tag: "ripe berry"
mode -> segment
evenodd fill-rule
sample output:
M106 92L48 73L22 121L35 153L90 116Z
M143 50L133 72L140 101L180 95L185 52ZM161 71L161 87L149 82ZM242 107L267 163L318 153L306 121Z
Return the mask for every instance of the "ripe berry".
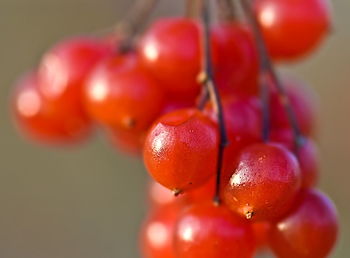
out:
M163 105L163 94L157 82L149 75L145 69L141 67L134 53L125 55L119 55L103 60L93 73L85 89L85 99L86 107L91 117L103 125L118 130L138 132L147 130L151 124L158 115Z
M140 236L140 242L142 254L142 257L147 258L176 258L174 251L173 243L175 226L179 211L180 211L180 207L177 203L173 203L158 207L154 210L151 213L146 220L143 225Z
M244 25L237 23L225 23L214 26L212 32L213 42L214 47L213 51L217 54L217 64L215 68L215 77L218 85L223 93L241 92L250 93L256 93L258 90L257 84L258 66L258 56L253 37L248 28Z
M257 248L258 249L265 249L268 244L269 237L270 235L271 226L270 222L265 221L261 221L261 222L252 223L252 228L254 235L255 240Z
M218 133L215 125L208 116L195 109L184 109L163 115L153 126L150 130L146 138L144 149L144 161L148 171L156 181L171 190L177 193L198 187L206 182L209 178L215 174L216 170L218 143Z
M159 20L153 24L141 40L140 45L140 53L141 61L162 83L166 90L172 93L177 93L185 97L189 97L196 96L199 92L200 86L197 81L197 77L200 71L201 65L200 34L199 27L196 21L184 18L168 18Z
M196 203L184 211L180 216L177 223L175 234L175 245L176 257L187 258L215 258L228 257L251 258L254 252L255 246L253 234L248 224L243 220L234 214L224 206L215 206L212 202Z
M201 42L200 33L201 33L199 24L194 20L183 18L168 18L157 21L142 38L140 44L140 50L141 62L162 82L164 87L168 91L182 98L191 98L198 95L200 88L197 78L201 70L202 58ZM258 62L257 54L251 34L243 25L235 24L222 24L215 26L212 30L211 42L212 46L211 53L216 77L218 85L227 91L242 89L242 91L251 92L256 90L256 84L251 83L247 83L255 80L257 76Z
M241 150L249 145L260 141L261 123L261 112L260 103L257 97L253 96L243 96L239 95L237 96L231 96L224 98L222 102L224 110L224 114L225 124L228 136L229 142L224 151L224 159L223 182L227 182L232 175L231 169L234 169L235 163L233 162ZM205 110L206 113L211 116L214 121L216 121L216 115L210 103Z
M88 119L77 104L73 102L62 103L53 101L45 96L39 87L38 77L36 73L27 74L18 84L13 99L13 108L16 119L20 128L25 135L39 142L47 144L72 144L86 139L91 134L91 124L90 119Z
M330 252L334 245L337 237L338 226L336 210L331 200L324 194L317 190L307 190L302 193L295 207L288 216L278 222L272 229L270 239L270 246L278 257L285 258L292 258L296 257L305 258L319 258L328 257Z
M299 165L294 155L282 146L277 144L270 143L266 144L262 143L258 143L247 147L238 156L236 165L228 184L224 187L222 195L225 202L229 208L241 215L249 219L262 220L269 220L280 216L289 208L297 193L300 187L301 182Z
M331 23L330 6L330 1L326 0L257 0L255 2L256 12L270 53L274 59L289 60L302 57L310 52L317 47L330 30Z
M310 88L299 80L294 79L290 77L284 77L282 80L287 90L288 96L293 110L296 115L297 120L300 128L304 135L311 135L314 133L317 116L317 106L314 93L312 92ZM290 128L290 123L288 119L287 115L279 97L279 96L274 88L272 91L270 106L271 104L271 123L273 128L283 128L287 127Z
M113 146L127 154L135 156L139 156L142 152L144 143L145 133L146 132L132 132L120 130L118 130L114 128L106 128L108 140L109 139Z

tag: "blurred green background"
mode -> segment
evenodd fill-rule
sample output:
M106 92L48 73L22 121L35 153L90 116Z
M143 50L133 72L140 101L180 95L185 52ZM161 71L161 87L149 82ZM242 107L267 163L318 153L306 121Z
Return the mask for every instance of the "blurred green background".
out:
M43 52L55 42L69 35L81 34L100 31L112 26L125 12L132 1L121 0L0 0L0 182L0 258L132 258L139 257L137 247L137 232L146 207L144 190L146 176L141 162L118 153L100 137L77 149L62 150L37 146L21 138L11 120L9 105L9 98L12 84L20 74L34 66ZM349 185L350 177L350 114L350 21L349 17L350 1L339 0L334 2L335 10L335 27L333 35L312 58L286 68L310 83L320 96L321 108L319 137L321 150L322 174L320 187L328 193L338 206L341 222L341 237L333 257L343 258L350 257L350 246L348 241L350 237L350 189ZM156 14L182 13L181 1L166 0L161 2Z

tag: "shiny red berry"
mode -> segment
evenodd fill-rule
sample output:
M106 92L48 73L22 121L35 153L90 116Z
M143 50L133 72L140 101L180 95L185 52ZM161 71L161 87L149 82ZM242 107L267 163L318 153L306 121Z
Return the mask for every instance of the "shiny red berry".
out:
M173 245L175 225L180 211L180 207L175 203L158 207L152 211L144 223L140 235L140 245L143 258L176 258Z
M177 223L175 234L175 245L176 257L187 258L217 258L228 257L251 258L253 255L255 247L254 238L250 226L243 220L234 214L224 206L215 206L212 202L196 203L184 211L180 216Z
M62 102L56 102L49 99L44 95L39 87L39 81L36 73L30 73L18 82L13 98L12 103L14 114L20 130L27 136L41 143L65 145L79 142L86 139L91 134L91 124L90 120L82 111L79 105L72 102L68 102L65 104Z
M229 208L241 215L249 219L262 220L269 220L280 216L289 209L292 202L299 191L301 182L299 165L294 155L281 145L269 143L259 143L247 147L238 156L236 165L228 184L224 187L222 192L223 200Z
M138 132L147 130L159 114L164 102L164 96L157 81L141 66L134 54L128 54L126 55L119 55L106 59L100 63L93 73L85 89L85 104L90 116L101 124L105 126L119 130Z
M289 60L302 57L309 53L316 48L327 34L331 28L331 15L330 0L256 0L255 4L257 16L261 26L269 51L274 59L283 60Z
M295 207L288 216L281 220L272 227L270 239L270 246L278 257L283 258L321 258L328 257L337 239L338 225L336 210L331 200L324 194L317 190L307 190L302 193Z
M193 109L184 109L163 115L153 126L150 130L146 138L144 149L144 161L149 173L159 183L171 190L178 193L184 191L197 187L203 184L212 176L216 173L216 169L218 145L218 132L214 122L207 116L200 111Z

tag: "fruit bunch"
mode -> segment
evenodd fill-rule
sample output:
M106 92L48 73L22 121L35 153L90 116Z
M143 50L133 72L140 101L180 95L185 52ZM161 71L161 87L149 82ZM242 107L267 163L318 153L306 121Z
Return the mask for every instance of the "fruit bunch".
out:
M240 0L239 5L227 0L218 0L218 23L212 23L209 1L188 0L188 17L163 18L155 21L141 36L138 29L156 1L141 0L117 34L101 38L77 37L60 42L45 54L39 66L18 82L13 99L13 107L18 126L28 136L41 143L59 145L72 145L87 140L97 128L102 129L110 141L124 151L142 156L147 170L153 179L149 185L150 213L143 226L141 233L142 256L149 258L185 258L252 257L261 250L268 248L281 258L322 258L328 256L336 241L338 227L336 211L330 199L315 188L319 172L316 146L313 139L315 130L316 108L311 92L300 80L278 75L274 68L274 63L294 60L305 56L317 47L330 29L330 8L328 0L256 0L252 3L248 0ZM239 18L236 11L239 6L244 11L244 19Z

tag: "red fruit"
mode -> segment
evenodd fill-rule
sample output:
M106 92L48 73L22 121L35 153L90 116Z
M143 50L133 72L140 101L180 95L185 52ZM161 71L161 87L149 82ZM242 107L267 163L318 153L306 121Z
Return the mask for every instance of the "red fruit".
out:
M169 205L161 206L157 209L153 210L144 223L140 236L140 242L142 254L142 257L147 258L176 258L174 251L173 244L175 226L178 215L181 207L174 203Z
M183 195L176 197L174 195L171 191L153 180L151 180L148 189L149 199L152 207L155 207L167 205L172 203L180 198L181 198L181 200Z
M224 98L222 102L223 103L225 124L229 140L229 145L225 148L224 157L223 182L227 182L232 175L232 171L235 167L234 161L241 150L251 144L260 141L261 137L261 116L260 103L258 98L253 96L240 96L233 96ZM205 110L212 118L216 122L217 117L210 103ZM228 171L228 174L224 173Z
M258 143L245 148L240 154L237 159L236 167L229 182L224 188L222 194L224 201L229 208L248 219L263 220L269 220L281 216L290 206L300 188L300 168L295 156L281 145L269 143L268 144Z
M256 245L258 249L264 249L268 243L271 227L271 226L270 222L264 221L260 222L252 223L252 229L254 234Z
M184 109L163 115L153 126L150 130L146 138L144 149L144 161L148 171L156 181L169 189L178 193L184 191L195 188L205 183L212 176L216 173L216 169L218 145L218 133L215 124L204 114L200 111L195 109Z
M227 23L225 24L220 24L214 27L212 32L215 50L213 50L217 55L217 64L215 68L215 79L222 93L242 92L247 93L257 93L258 91L257 81L258 69L258 55L254 39L248 28L244 25L236 23Z
M199 26L196 21L184 18L168 18L166 19L161 19L151 26L149 30L141 40L140 46L141 62L159 79L166 90L172 93L176 93L186 97L196 96L199 92L200 88L197 78L201 68L200 32Z
M336 241L338 230L338 224L336 210L331 200L324 194L317 190L307 190L302 193L301 196L292 212L286 217L273 226L270 238L270 246L278 257L283 258L321 258L328 257Z
M270 53L274 59L285 60L289 60L302 57L316 48L329 31L331 26L331 14L330 1L326 0L256 0L255 4L257 16L259 21Z
M86 139L90 135L91 124L89 120L82 111L77 103L67 102L64 106L64 103L59 101L53 101L42 94L42 92L38 84L38 77L36 73L27 74L18 84L13 99L13 109L19 126L23 133L37 141L48 144L72 144Z
M184 211L179 217L175 233L175 243L176 257L187 258L215 258L228 257L251 258L254 252L255 246L253 235L248 224L234 214L224 206L215 206L212 202L196 203Z
M168 18L157 21L144 36L140 44L140 54L142 63L162 82L165 89L170 92L182 98L191 98L198 95L200 88L197 78L201 71L202 61L201 38L201 29L199 24L194 20L183 18ZM242 88L243 92L255 92L256 86L252 83L247 83L253 81L257 78L258 62L256 49L250 32L243 26L239 24L221 24L213 28L212 37L212 47L211 52L216 78L219 86L230 92L234 89ZM249 85L249 87L243 89L243 86Z
M296 153L300 166L301 170L302 182L302 187L305 188L309 188L315 186L318 180L319 169L319 165L317 148L313 141L310 139L304 139L302 146L298 149L297 154Z
M302 184L302 188L307 188L314 187L317 183L319 175L319 169L318 152L317 147L312 139L308 138L303 138L302 144L296 149L294 139L294 135L291 129L276 129L272 130L271 141L276 142L282 144L291 151L295 152L296 156L298 159L301 171Z
M303 134L307 136L312 135L314 131L317 118L317 107L314 93L304 84L300 81L289 77L285 77L282 81L286 87L291 105L295 114L297 118L298 124ZM273 89L271 97L271 123L273 128L290 128L290 124L287 115L279 97L275 89Z
M163 105L164 97L162 92L158 84L139 63L134 54L121 55L106 59L99 65L93 73L85 89L85 99L86 107L91 117L103 125L118 130L138 132L147 130L151 124L158 115Z
M187 202L188 203L192 203L192 204L205 201L209 201L213 200L215 192L216 184L216 176L213 176L210 180L203 185L195 189L189 191L183 195L183 196Z

